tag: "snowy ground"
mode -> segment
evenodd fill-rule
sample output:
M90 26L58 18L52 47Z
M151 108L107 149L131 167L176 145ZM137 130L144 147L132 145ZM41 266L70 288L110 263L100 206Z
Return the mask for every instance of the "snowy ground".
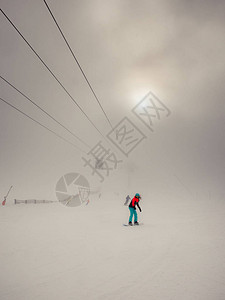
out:
M225 300L225 241L224 237L225 229L225 204L221 201L199 200L195 201L155 199L143 200L142 206L143 211L139 216L144 225L137 227L125 227L121 225L128 220L128 208L122 205L124 201L113 196L103 196L99 199L94 199L89 205L75 208L68 208L58 203L33 205L17 205L0 208L0 238L1 242L0 255L0 300L13 300L38 299L42 300L95 299L119 299L140 300L144 299L159 300Z

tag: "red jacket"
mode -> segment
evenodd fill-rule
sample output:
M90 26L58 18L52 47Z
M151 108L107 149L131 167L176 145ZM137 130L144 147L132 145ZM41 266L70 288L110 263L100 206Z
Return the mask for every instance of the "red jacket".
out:
M134 197L131 201L129 205L129 207L136 209L136 204L138 206L139 210L141 210L139 204L139 199L135 197Z

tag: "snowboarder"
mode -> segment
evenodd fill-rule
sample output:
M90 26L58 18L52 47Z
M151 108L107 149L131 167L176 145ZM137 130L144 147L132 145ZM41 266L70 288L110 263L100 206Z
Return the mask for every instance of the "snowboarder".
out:
M131 226L133 225L132 223L133 215L134 217L134 225L139 225L137 215L136 208L136 204L138 208L141 213L141 209L139 205L139 202L141 198L140 194L136 193L134 198L131 201L129 205L130 215L129 219L129 223L127 223Z

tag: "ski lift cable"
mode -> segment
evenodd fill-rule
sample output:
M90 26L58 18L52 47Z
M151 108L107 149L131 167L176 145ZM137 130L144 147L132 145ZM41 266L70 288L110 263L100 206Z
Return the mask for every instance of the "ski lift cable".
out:
M83 150L66 139L52 130L50 129L46 126L42 124L38 121L33 118L19 109L13 105L11 104L7 101L0 97L0 100L16 110L25 116L41 126L42 127L44 128L59 138L63 140L71 145L75 148L84 153L85 153L87 152Z
M77 57L74 53L74 52L71 47L63 32L58 23L56 19L46 0L43 0L49 12L57 27L68 48L72 55L82 74L90 89L102 111L111 127L112 129L113 127L110 121L108 116L107 116L106 112L101 104L99 99L96 94L85 73L79 62Z
M25 42L33 52L38 58L41 62L54 78L63 89L70 98L76 105L88 120L92 125L105 140L109 143L106 139L105 137L92 121L81 107L73 97L64 86L56 76L53 72L47 65L44 61L36 51L26 39L23 35L10 19L2 9L0 8L1 13L3 14L8 21L13 27Z
M6 79L2 76L0 74L0 78L24 97L34 105L37 107L49 117L57 123L71 134L76 138L82 143L89 148L92 148L89 145L76 135L65 126L61 123L58 121L46 111L43 109L37 104L26 95L22 92Z

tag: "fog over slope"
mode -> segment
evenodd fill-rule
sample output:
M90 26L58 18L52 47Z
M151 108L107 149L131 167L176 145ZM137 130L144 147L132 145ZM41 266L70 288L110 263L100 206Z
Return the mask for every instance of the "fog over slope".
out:
M4 300L37 299L98 299L209 300L225 300L224 266L224 210L225 144L224 140L225 112L224 94L225 46L225 1L145 0L81 0L55 1L0 0L0 34L1 38L0 57L0 141L1 145L0 166L0 193L2 201L12 185L5 206L0 206L0 267L1 271L0 298ZM122 225L128 222L128 208L124 204L127 195L133 196L136 192L142 195L141 205L143 210L139 217L143 225L131 228ZM93 149L100 142L104 146L110 169L102 170L101 161L95 160L93 169L88 165ZM89 185L91 192L82 205L75 207L67 207L58 202L70 203L76 192L86 192ZM69 50L47 8L47 3L94 91L94 95ZM14 199L46 199L55 203L14 205ZM128 131L134 132L132 149L131 137L123 135L123 146L119 126L126 123ZM143 98L150 92L156 95L151 98ZM151 110L151 118L145 114L147 108ZM73 180L79 181L80 185L73 185ZM34 51L26 45L25 38Z
M123 164L115 171L119 186L111 176L104 183L118 189L122 178L124 187L127 176L119 169L125 169L127 164L134 165L132 185L138 182L137 189L148 184L158 192L161 186L166 189L181 182L195 194L199 192L206 195L213 193L224 194L223 181L224 175L224 141L223 137L224 119L224 21L223 14L225 1L139 1L69 1L65 2L48 0L48 4L62 29L88 78L100 100L102 106L114 127L123 117L128 116L144 133L148 138L126 158L122 153ZM78 172L85 175L93 187L99 184L98 178L91 175L91 171L85 166L80 152L1 102L0 106L1 146L1 193L3 197L10 185L14 186L8 201L19 198L55 199L55 185L60 177L69 172ZM82 139L92 147L100 140L105 140L86 118L32 52L1 12L0 18L1 50L1 75ZM11 1L1 0L1 8L65 86L104 136L110 131L110 127L52 19L43 1ZM85 146L29 102L20 94L1 79L1 97L78 146L88 151ZM154 133L150 131L131 113L132 109L151 90L171 111L171 115L156 125ZM110 149L114 149L112 144L107 144Z

